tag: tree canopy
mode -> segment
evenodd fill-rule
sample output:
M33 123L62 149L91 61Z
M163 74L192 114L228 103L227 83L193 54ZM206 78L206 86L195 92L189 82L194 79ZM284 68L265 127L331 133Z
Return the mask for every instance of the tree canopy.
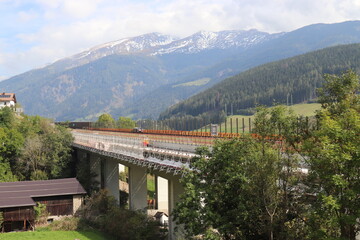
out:
M359 78L353 71L349 71L339 76L329 75L325 77L326 82L319 92L320 96L319 100L322 105L322 110L318 112L317 116L319 119L319 128L313 132L312 136L305 142L304 149L309 158L310 174L310 178L314 179L315 183L311 185L313 193L316 197L316 203L313 207L317 215L316 227L318 235L326 239L330 238L355 239L356 234L360 232L360 227L358 221L360 218L360 176L359 172L360 166L360 98L359 94L360 88Z
M136 122L131 119L132 118L124 117L119 117L118 121L117 122L118 127L121 128L127 129L131 129L136 127Z
M196 116L211 117L215 112L219 115L223 110L227 116L233 108L234 114L242 114L246 108L254 108L259 104L268 106L272 106L274 102L283 104L300 103L313 100L317 97L316 88L322 86L324 74L340 74L347 69L354 69L355 72L360 73L360 51L359 44L352 44L333 47L324 49L256 67L224 80L210 88L170 107L160 115L160 119L164 119L179 118L187 116L196 117ZM215 124L216 117L211 121Z
M199 157L192 159L192 170L188 171L183 180L185 191L181 201L175 211L175 218L184 225L189 237L204 233L206 238L211 235L223 239L275 239L280 239L288 234L288 229L286 224L292 220L288 215L296 210L296 203L287 197L295 192L297 182L291 174L284 174L283 167L288 167L288 172L294 172L298 166L298 159L290 157L292 161L288 158L285 160L280 152L280 145L276 146L276 139L269 141L268 136L273 133L285 130L293 125L296 118L283 107L279 106L270 111L264 108L259 109L256 119L256 130L259 135L258 140L250 136L236 139L217 141L211 150L202 148L198 150Z
M70 133L64 128L55 124L50 120L36 116L29 116L25 115L17 116L10 108L6 107L0 110L0 181L30 180L49 179L69 176L70 173L68 169L71 162L71 149L72 137Z
M100 115L98 119L95 123L96 128L97 127L104 128L114 128L116 127L116 123L114 119L110 114L106 113L105 113L101 115Z
M255 119L255 135L240 138L217 141L211 150L204 148L198 149L198 156L192 159L191 170L187 170L182 182L185 190L174 212L175 219L185 227L189 239L199 235L204 239L346 239L355 240L360 230L359 220L360 216L360 154L360 87L359 78L352 70L340 75L326 75L323 88L319 90L319 101L323 108L317 113L316 121L298 118L281 106L269 109L259 107Z

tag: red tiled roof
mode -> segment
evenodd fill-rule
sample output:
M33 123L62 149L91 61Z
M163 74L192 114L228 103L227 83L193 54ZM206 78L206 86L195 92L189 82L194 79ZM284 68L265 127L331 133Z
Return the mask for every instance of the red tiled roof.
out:
M16 100L15 93L8 93L2 92L4 93L0 93L0 102L10 101L14 101L16 104Z
M69 195L86 194L86 192L76 178L68 178L64 179L49 180L31 181L7 182L0 183L0 208L16 207L27 206L34 206L36 205L32 198L33 197L41 197L52 196Z

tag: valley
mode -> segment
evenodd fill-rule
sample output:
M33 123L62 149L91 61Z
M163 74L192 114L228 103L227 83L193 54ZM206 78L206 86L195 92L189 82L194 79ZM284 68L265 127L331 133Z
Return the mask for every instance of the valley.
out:
M263 64L336 45L340 45L360 42L359 20L334 24L319 24L311 25L289 32L271 34L254 30L238 30L215 32L199 32L183 39L157 33L147 34L132 38L127 38L97 46L89 50L61 60L42 68L29 71L0 82L0 88L10 92L16 92L26 112L31 115L41 115L59 121L91 121L97 118L102 113L107 112L115 116L126 116L136 119L151 119L166 118L167 113L190 97L202 92L221 82L225 83L231 81L226 79L244 71ZM292 95L295 104L309 99L309 91L304 89L299 96ZM238 109L248 108L252 106L246 101L264 103L263 100L250 97L249 100L243 99ZM336 72L353 66L352 60L341 59L347 64L337 68ZM276 95L279 89L272 89L269 93L267 102L277 99ZM318 75L335 71L316 70ZM227 100L223 99L218 107L224 106ZM319 82L315 82L312 89L319 86ZM310 67L301 71L312 71ZM347 54L339 52L340 56ZM293 84L298 80L292 79ZM285 101L283 96L280 101ZM285 67L282 72L287 71ZM295 92L300 89L296 87Z

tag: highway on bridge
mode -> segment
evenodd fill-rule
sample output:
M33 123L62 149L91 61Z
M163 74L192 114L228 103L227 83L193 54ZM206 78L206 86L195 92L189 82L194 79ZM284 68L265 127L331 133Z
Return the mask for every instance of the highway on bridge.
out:
M182 168L190 168L191 159L195 156L195 148L202 146L207 146L211 147L215 138L209 137L182 136L158 134L150 134L138 133L83 130L76 129L71 131L74 138L73 146L76 151L76 155L78 159L87 159L90 165L90 169L96 174L96 181L99 182L100 187L108 189L109 193L119 200L119 163L127 166L129 170L129 204L131 209L147 211L147 185L146 181L148 172L151 171L156 177L156 197L157 207L156 211L161 211L171 213L183 190L180 180L184 172ZM170 217L169 222L169 233L170 239L178 239L174 231L175 225Z

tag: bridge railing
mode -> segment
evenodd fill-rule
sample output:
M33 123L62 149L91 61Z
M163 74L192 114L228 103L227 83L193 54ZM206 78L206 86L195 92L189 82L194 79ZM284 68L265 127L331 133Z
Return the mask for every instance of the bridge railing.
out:
M181 169L184 165L188 165L195 154L184 151L165 149L162 148L149 146L144 144L143 138L111 135L104 135L97 133L72 131L74 138L74 143L83 146L94 149L101 154L117 154L134 159L139 163L149 163L154 164L163 168L171 169Z

